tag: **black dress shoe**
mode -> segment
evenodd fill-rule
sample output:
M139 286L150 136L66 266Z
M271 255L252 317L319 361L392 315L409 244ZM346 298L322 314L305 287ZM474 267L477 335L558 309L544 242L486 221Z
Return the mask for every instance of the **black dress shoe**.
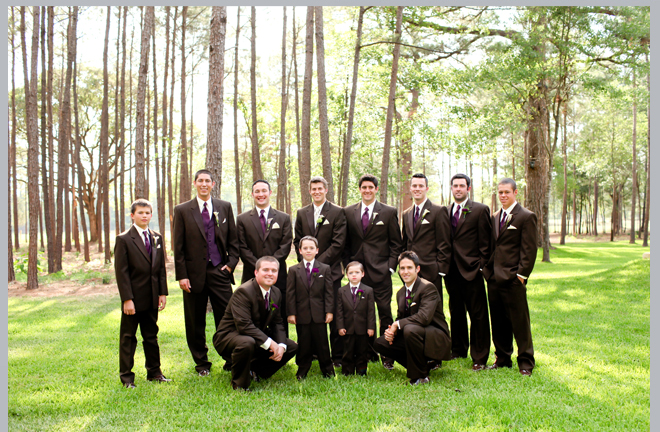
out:
M480 364L474 363L472 367L472 371L481 371L487 368L485 364Z
M410 385L416 386L417 385L429 384L430 382L429 376L415 380L410 379Z
M173 381L171 379L167 379L164 375L157 375L159 376L149 377L147 379L148 381L165 382L169 382Z
M383 362L383 367L388 370L390 370L390 371L394 369L394 367L393 363L389 362Z
M203 369L199 371L198 374L201 377L205 377L210 375L210 370L208 369Z
M250 371L250 373L251 377L254 382L260 382L261 380L261 379L254 371Z
M251 392L251 390L252 389L248 388L241 387L233 383L232 382L232 386L233 390L249 392Z
M132 389L136 388L136 385L132 382L126 382L128 383L123 383L123 385L125 388Z
M520 369L520 374L524 376L531 376L532 374L532 370L524 369Z
M430 360L432 361L428 361L427 365L429 371L433 371L439 369L441 366L441 361Z
M296 378L298 381L302 381L306 379L306 375L302 376L303 375L298 376L300 375L296 375Z

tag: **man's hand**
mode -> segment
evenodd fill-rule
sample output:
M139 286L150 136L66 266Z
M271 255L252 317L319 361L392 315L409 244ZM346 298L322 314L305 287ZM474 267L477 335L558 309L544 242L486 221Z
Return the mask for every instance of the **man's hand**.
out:
M133 315L136 313L134 304L133 300L125 300L123 304L123 312L127 315Z
M387 330L385 330L384 334L385 338L390 344L391 345L392 344L397 331L398 327L396 323L392 323L394 324L388 326Z
M333 314L331 313L326 313L325 319L325 323L327 324L331 322L333 319Z
M268 358L272 360L278 362L282 359L284 353L284 349L274 341L271 341L270 349L269 350L274 354Z
M287 322L291 324L296 324L296 319L295 315L289 315L287 318Z
M225 265L219 270L225 270L230 273L233 271L232 268L226 265Z
M191 292L190 289L191 287L189 279L182 279L178 281L181 289L189 293Z
M164 310L164 309L166 305L166 296L164 295L160 295L159 298L159 303L158 310L160 311Z
M340 329L339 328L338 333L340 336L345 336L346 334L346 329Z
M373 337L375 333L376 332L372 329L368 329L367 332L368 337Z

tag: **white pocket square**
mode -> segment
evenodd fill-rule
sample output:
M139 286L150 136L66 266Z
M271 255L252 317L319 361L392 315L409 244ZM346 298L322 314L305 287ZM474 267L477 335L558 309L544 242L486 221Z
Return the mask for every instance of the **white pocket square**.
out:
M319 278L323 278L323 275L319 275Z
M157 249L161 248L161 246L159 243L157 246Z
M375 224L378 225L384 225L384 222L383 221L379 221Z
M512 226L507 227L507 229L518 229L516 227L511 225Z
M278 223L276 221L272 226L271 228L274 229L279 229L280 227Z
M225 217L222 223L226 223L226 219Z
M326 219L325 221L324 219L323 225L328 225L329 223L330 222Z
M429 224L430 222L425 219L423 219L422 224Z
M412 302L414 303L411 303L410 307L414 306L415 304L416 306L416 302Z

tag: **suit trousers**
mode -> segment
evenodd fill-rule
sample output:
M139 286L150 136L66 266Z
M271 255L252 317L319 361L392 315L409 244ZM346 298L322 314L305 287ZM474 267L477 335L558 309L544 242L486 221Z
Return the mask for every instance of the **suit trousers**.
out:
M392 344L387 341L384 336L379 337L374 344L374 349L384 357L388 357L399 363L407 369L407 377L412 380L428 377L429 372L428 367L428 359L424 354L424 350L426 334L426 328L415 324L408 324L402 330L398 330Z
M342 358L344 349L344 338L339 335L336 325L337 301L338 303L339 297L338 291L341 286L341 279L340 279L333 282L334 302L333 313L334 319L329 323L330 333L330 338L331 356L333 361L341 362Z
M298 347L296 343L287 338L286 342L287 349L282 358L278 363L268 358L273 354L270 350L265 350L258 345L254 338L234 332L233 336L226 346L223 352L218 352L222 357L231 359L231 363L232 385L242 388L248 388L252 378L249 371L256 373L258 377L266 379L272 376L292 358L296 355Z
M324 376L335 376L334 369L331 359L327 333L327 325L324 323L311 323L309 324L297 324L296 328L298 339L298 352L296 358L296 363L298 366L297 377L306 377L312 363L312 354L317 353L319 365L321 371Z
M495 348L496 363L500 366L511 367L512 363L511 358L513 351L513 338L515 338L518 349L518 355L517 360L519 369L533 370L535 364L529 311L526 293L526 286L517 277L512 280L501 283L488 281L488 294L492 327L492 337Z
M391 277L388 277L383 283L379 284L368 285L373 287L374 297L378 313L379 323L379 334L382 336L387 328L394 322L391 311L392 291L392 284ZM374 347L376 337L374 336L369 339L369 346ZM385 362L390 362L391 358L385 355L382 360ZM377 360L377 355L372 352L372 360Z
M232 290L229 271L220 270L224 264L213 265L209 262L206 269L205 285L200 293L183 291L184 316L186 331L186 338L190 352L196 364L195 368L198 372L205 369L210 370L212 364L207 357L208 348L206 344L206 318L207 304L210 298L216 330L222 318L233 291Z
M139 311L132 315L127 315L122 312L120 324L120 338L119 355L120 379L122 383L134 382L135 375L132 371L137 343L136 333L139 325L143 341L143 346L145 358L145 366L147 370L147 377L150 378L162 375L160 367L160 353L157 339L158 329L157 323L158 315L158 309L151 309L144 311Z
M372 351L368 343L368 338L367 334L347 334L342 337L344 349L342 360L342 373L347 376L357 373L361 375L366 375L368 363L368 351Z
M449 297L449 304L452 346L452 354L467 358L468 348L470 349L470 355L474 363L482 365L486 364L489 356L490 346L490 330L488 306L483 276L479 272L473 281L466 280L462 275L453 260L446 278L446 286ZM470 329L468 338L468 325L466 315L466 310L470 318Z

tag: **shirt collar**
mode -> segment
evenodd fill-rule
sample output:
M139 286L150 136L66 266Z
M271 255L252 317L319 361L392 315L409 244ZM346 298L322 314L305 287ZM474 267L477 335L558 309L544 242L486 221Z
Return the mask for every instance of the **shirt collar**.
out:
M312 202L313 207L316 213L317 210L318 211L320 212L327 201L326 199L320 206L318 206Z
M314 267L313 266L315 260L313 258L310 262L309 260L310 268L310 269ZM303 267L306 267L308 262L309 261L306 261L303 257Z
M428 198L426 198L420 205L414 204L417 208L418 206L420 210L420 216L422 211L422 210L425 205L425 204L428 200Z
M270 290L266 290L258 284L260 289L262 293L262 295L264 298L265 299L267 292L268 294Z
M270 205L263 209L264 211L264 216L267 220L271 206ZM259 208L255 206L256 212L257 210L257 215L260 216L261 212L262 209Z
M199 196L196 197L200 210L200 212L202 212L204 207L203 206L206 201L207 204L207 208L210 215L213 211L213 207L212 200L211 196L207 201L202 200Z
M464 207L468 199L467 196L463 201L459 203L457 202L454 203L453 213L455 213L459 205L461 208L465 208Z
M369 209L369 212L370 216L373 211L376 201L375 199L370 205L365 205L365 204L362 200L361 205L361 213L364 213L366 207L367 208Z
M517 201L513 201L515 202L507 209L502 208L502 212L506 212L508 216L511 212L513 210L517 203Z
M411 292L415 283L417 279L415 279L415 282L414 280L410 286L409 286L404 283L404 285L407 291L410 292Z
M146 231L149 235L149 229L147 228L146 230L141 228L136 224L133 224L133 225L137 231L141 238L142 237L145 235L143 233Z

